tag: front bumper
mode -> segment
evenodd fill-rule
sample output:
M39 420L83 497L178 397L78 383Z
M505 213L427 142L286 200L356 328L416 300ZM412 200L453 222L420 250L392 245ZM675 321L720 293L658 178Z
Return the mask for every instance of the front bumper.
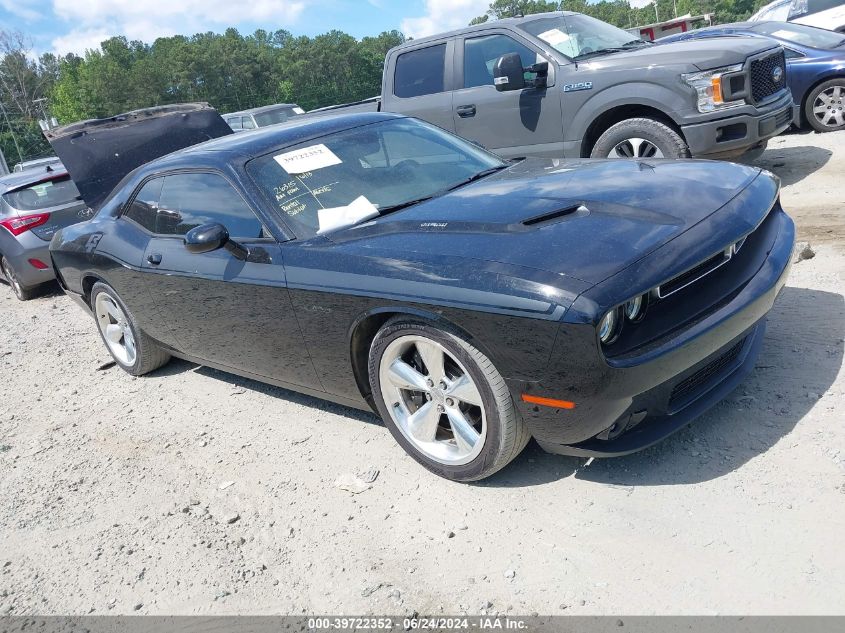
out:
M783 95L757 114L741 114L731 115L730 110L726 111L725 118L680 126L693 157L726 158L739 156L748 151L759 147L769 139L781 133L792 124L794 117L792 97L788 90Z
M692 421L729 394L753 368L763 340L766 316L787 279L795 237L794 223L784 212L777 211L777 233L763 265L733 298L697 326L699 330L684 343L656 355L645 362L625 367L608 367L594 379L600 382L590 396L582 385L569 391L577 402L575 409L557 410L517 403L522 415L541 447L552 453L586 456L615 456L628 454L655 444ZM558 376L538 386L541 393L567 393L568 384L579 382L577 378Z

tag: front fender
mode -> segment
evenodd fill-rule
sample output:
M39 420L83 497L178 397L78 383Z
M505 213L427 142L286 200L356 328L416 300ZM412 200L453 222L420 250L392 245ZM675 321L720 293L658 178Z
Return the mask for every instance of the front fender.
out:
M567 141L577 141L583 139L591 125L603 115L618 107L630 108L640 106L651 108L661 112L679 125L683 118L682 113L693 105L690 96L654 83L636 81L612 85L592 94L581 104L565 132ZM580 91L576 93L564 93L564 111L566 111L569 94L582 94L588 91Z

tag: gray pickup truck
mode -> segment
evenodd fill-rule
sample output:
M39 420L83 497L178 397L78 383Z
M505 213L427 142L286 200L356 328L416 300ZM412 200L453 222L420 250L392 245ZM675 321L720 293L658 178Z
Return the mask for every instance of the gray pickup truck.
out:
M555 12L495 21L401 44L387 52L381 98L341 107L325 108L322 113L355 110L380 110L418 117L458 134L504 156L583 157L694 157L725 158L763 151L768 139L787 129L792 120L792 99L786 84L784 50L760 39L720 38L656 45L634 38L630 33L585 15L569 12Z

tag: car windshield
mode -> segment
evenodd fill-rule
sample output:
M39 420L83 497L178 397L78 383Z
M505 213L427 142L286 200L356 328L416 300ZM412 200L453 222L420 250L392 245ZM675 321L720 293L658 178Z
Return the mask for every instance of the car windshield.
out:
M842 46L845 41L843 34L808 26L793 23L777 22L765 22L751 27L754 31L762 34L814 48L821 49L830 49Z
M342 131L279 150L252 160L247 164L247 171L273 206L300 237L311 237L350 226L435 196L508 166L503 160L472 144L429 124L413 119L391 119Z
M749 18L749 21L774 20L785 22L789 16L791 2L789 0L785 0L782 2L776 2L765 6Z
M253 115L258 127L263 127L282 123L295 116L304 114L303 110L296 106L287 106L261 112Z
M606 23L588 16L579 14L570 14L532 20L522 23L519 27L544 41L569 58L581 58L585 56L618 51L641 46L648 46L649 43L628 32Z
M12 207L21 211L35 211L68 204L80 200L80 195L74 183L68 176L45 181L4 194L3 199Z

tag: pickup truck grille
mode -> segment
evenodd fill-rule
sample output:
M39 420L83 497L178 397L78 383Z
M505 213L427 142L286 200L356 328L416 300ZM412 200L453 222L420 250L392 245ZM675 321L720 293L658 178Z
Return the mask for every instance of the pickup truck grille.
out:
M786 68L784 51L780 50L779 52L757 59L752 60L750 64L751 90L752 99L758 103L785 88L786 84ZM779 68L780 72L775 70Z

